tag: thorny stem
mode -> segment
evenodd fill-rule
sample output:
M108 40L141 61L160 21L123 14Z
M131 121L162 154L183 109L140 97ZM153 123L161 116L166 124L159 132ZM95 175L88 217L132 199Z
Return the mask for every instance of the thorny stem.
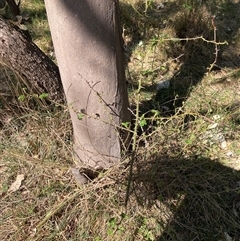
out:
M216 63L217 61L219 49L218 46L220 45L224 45L229 43L227 41L221 42L217 42L217 28L215 24L215 16L212 17L213 35L213 40L208 40L203 37L204 36L199 36L191 38L176 38L162 39L159 41L188 41L201 39L202 40L205 42L210 43L215 45L215 58L213 62L208 69L208 72L210 72Z
M128 180L126 196L125 203L125 205L126 207L129 199L130 193L130 189L132 178L133 165L136 154L137 144L137 130L139 122L139 117L140 97L140 93L142 86L142 84L141 77L138 83L137 96L136 110L135 119L133 134L132 141L132 152L130 162L129 176Z
M213 39L215 46L215 51L214 55L215 53L215 58L213 62L208 69L209 72L211 72L211 71L215 64L216 64L219 50L218 45L216 41L217 41L217 28L215 24L215 16L213 16L212 19L213 32L214 36L213 36L214 38Z
M162 41L160 42L165 41L189 41L201 39L202 40L205 42L210 43L217 45L224 45L229 43L227 41L221 42L217 42L213 40L208 40L202 36L196 36L198 37L188 38L165 38L167 39L163 38L158 41Z

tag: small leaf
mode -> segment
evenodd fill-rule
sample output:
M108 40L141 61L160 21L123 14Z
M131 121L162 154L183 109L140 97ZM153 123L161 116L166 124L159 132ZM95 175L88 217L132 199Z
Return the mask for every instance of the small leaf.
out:
M28 30L27 26L23 24L19 24L19 28L22 30L27 31Z
M82 120L84 116L84 114L82 113L78 113L77 118L78 116L78 120Z
M18 98L18 100L22 101L22 103L25 99L25 96L24 95L20 95Z
M43 93L40 95L39 96L40 99L44 99L48 97L48 93Z
M143 127L146 125L147 125L146 119L141 119L139 123L140 126Z
M121 123L123 127L128 128L129 128L130 124L130 122L123 122Z
M160 115L160 111L158 110L153 110L155 109L151 110L151 112L155 115L153 116L157 116Z

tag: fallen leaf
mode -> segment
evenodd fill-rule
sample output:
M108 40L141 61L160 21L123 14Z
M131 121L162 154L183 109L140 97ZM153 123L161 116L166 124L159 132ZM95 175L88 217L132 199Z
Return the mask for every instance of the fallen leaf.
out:
M78 185L79 183L80 185L88 183L88 179L82 174L81 174L77 168L71 168L71 171Z
M14 192L18 190L19 190L20 187L23 180L24 180L24 176L25 175L21 174L17 176L15 182L13 183L12 184L9 189L8 192Z

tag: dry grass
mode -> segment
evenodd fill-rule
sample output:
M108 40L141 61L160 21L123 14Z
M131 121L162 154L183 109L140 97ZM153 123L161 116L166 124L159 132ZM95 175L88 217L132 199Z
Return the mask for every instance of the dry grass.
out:
M124 38L126 46L127 73L132 111L138 104L140 108L140 123L136 146L136 152L132 170L128 164L128 157L123 160L124 164L102 173L90 183L84 186L77 185L69 169L75 164L72 154L72 133L71 124L66 107L48 106L37 98L27 94L21 82L7 69L1 67L0 104L0 240L13 241L66 240L70 241L87 240L133 240L162 241L169 240L240 241L240 125L239 38L239 14L240 4L236 1L195 1L185 0L164 2L164 8L158 8L160 1L121 0L122 21L125 29ZM34 39L47 53L52 48L44 12L43 1L32 1L24 0L23 4L25 11L30 13L33 23L28 25ZM208 73L208 69L215 58L215 45L199 39L186 41L182 39L201 37L210 40L214 39L211 18L213 14L217 15L216 20L218 41L228 41L228 45L221 45L216 66ZM25 176L17 192L8 192L9 188L20 174ZM156 84L162 80L170 80L170 87L156 93ZM141 82L140 102L138 98L137 88ZM25 95L24 101L18 100L21 95Z

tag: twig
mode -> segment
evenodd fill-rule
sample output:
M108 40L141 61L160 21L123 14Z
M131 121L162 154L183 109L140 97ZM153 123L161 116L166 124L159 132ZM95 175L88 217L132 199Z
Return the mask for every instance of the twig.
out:
M224 45L229 43L227 41L221 42L217 42L214 40L208 40L202 36L196 36L198 37L188 38L170 38L158 40L162 42L163 41L188 41L197 40L199 39L204 41L205 42L214 44L219 45Z
M125 207L127 207L127 204L129 199L130 193L130 189L132 178L133 167L134 161L136 155L137 143L137 130L139 125L139 121L140 115L139 117L140 111L140 93L142 86L142 82L140 78L138 85L137 94L137 99L136 110L134 128L132 140L132 153L130 161L130 165L128 181L126 195L125 203Z
M214 40L213 40L215 43L215 51L214 55L215 53L215 58L213 62L208 69L209 72L211 72L211 71L215 64L216 64L219 50L217 42L216 43L217 37L217 28L215 24L215 16L212 17L213 34Z

